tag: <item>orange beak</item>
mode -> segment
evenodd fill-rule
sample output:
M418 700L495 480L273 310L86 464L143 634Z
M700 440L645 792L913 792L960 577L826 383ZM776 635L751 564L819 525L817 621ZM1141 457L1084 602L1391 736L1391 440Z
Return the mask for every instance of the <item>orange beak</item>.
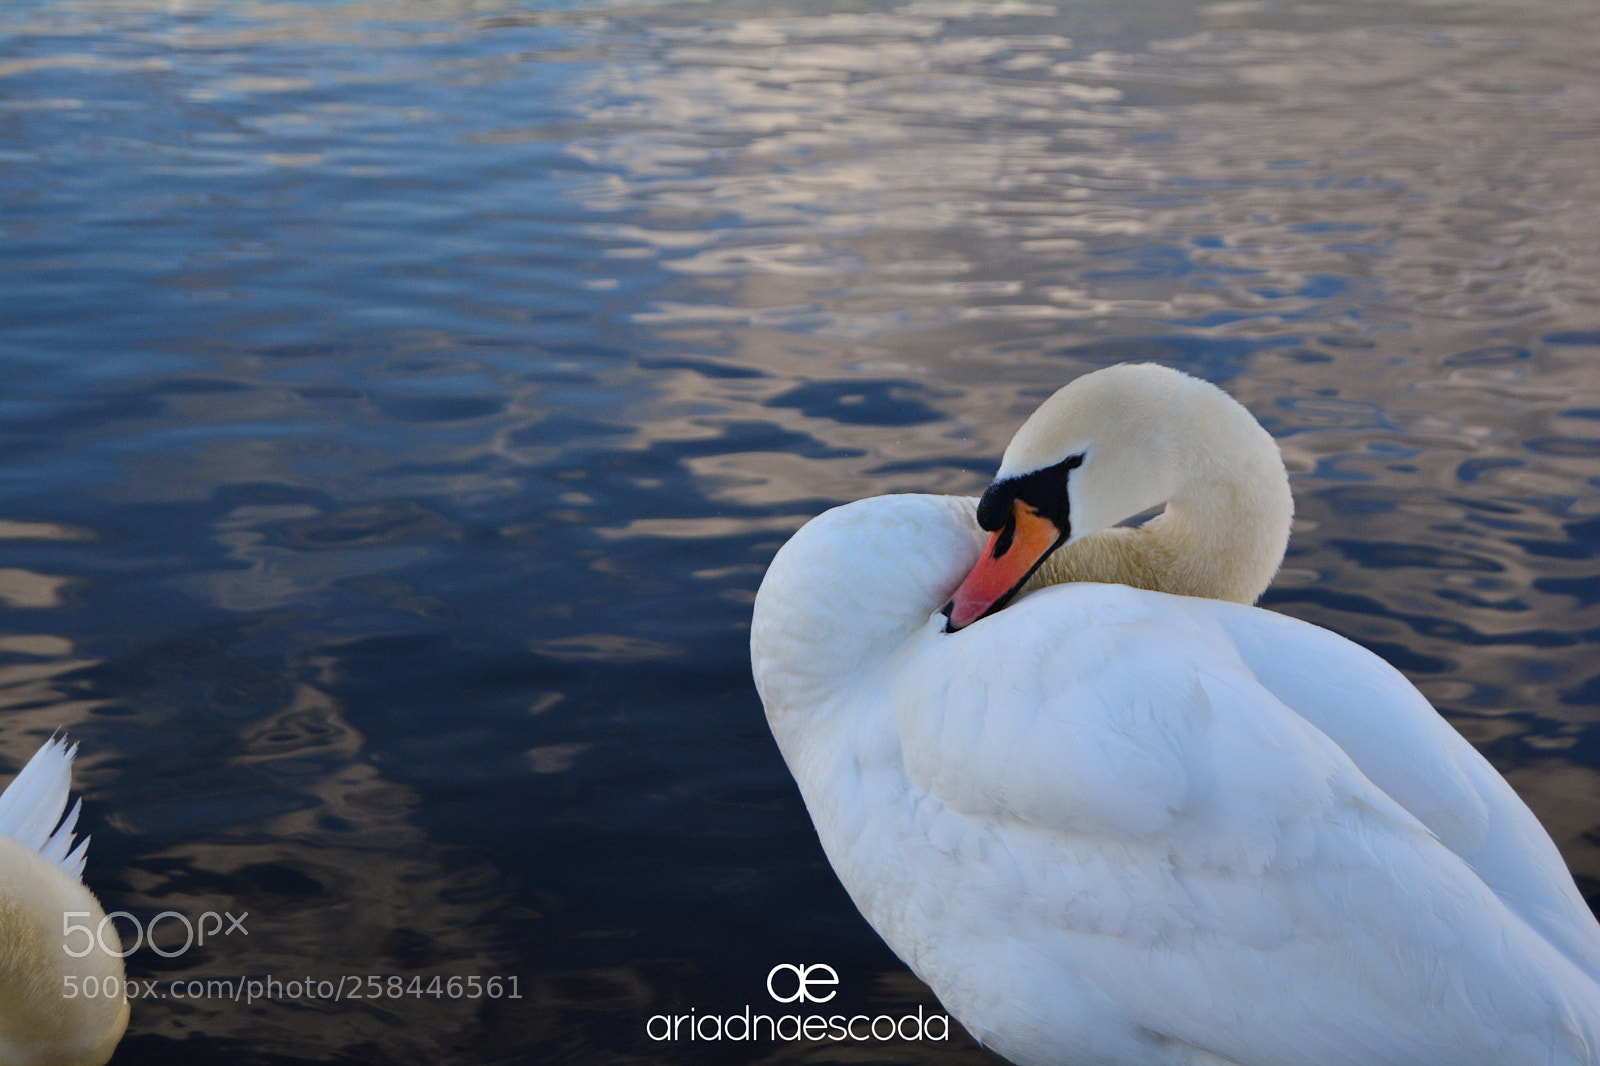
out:
M948 632L954 632L1004 607L1043 561L1064 539L1060 528L1018 498L1014 502L1010 522L991 535L977 563L962 582L945 608Z

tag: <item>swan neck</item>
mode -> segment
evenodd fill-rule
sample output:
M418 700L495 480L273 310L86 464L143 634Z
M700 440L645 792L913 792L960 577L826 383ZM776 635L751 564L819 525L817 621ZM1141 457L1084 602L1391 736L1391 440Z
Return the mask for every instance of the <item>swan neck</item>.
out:
M1254 603L1270 584L1283 559L1292 522L1293 500L1276 442L1251 419L1248 427L1215 435L1218 439L1191 452L1186 463L1175 464L1182 473L1162 512L1138 528L1116 526L1091 532L1068 542L1045 562L1029 587L1072 581L1116 583L1181 595Z

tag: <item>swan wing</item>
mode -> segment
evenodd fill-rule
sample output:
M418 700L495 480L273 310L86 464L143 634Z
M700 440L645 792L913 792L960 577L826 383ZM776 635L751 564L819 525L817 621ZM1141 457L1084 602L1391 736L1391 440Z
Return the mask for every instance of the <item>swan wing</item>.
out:
M1271 612L1220 603L1214 615L1229 633L1254 677L1280 700L1340 746L1372 783L1408 809L1453 852L1461 857L1510 909L1568 956L1591 977L1600 982L1600 927L1580 894L1560 854L1538 820L1490 763L1442 718L1400 672L1371 652L1328 630Z
M1064 973L1056 988L1092 987L1133 1027L1241 1064L1589 1062L1599 988L1509 907L1419 816L1373 782L1334 740L1259 681L1212 602L1083 583L1044 590L955 635L943 634L935 621L907 644L891 695L905 766L932 843L973 874L948 885L947 912L1008 916L1009 932ZM912 948L931 984L941 989L941 969L981 965L984 944L946 926L942 942ZM1489 839L1474 807L1448 830L1467 839ZM1470 771L1443 788L1473 794ZM1296 642L1281 639L1274 654L1293 660Z

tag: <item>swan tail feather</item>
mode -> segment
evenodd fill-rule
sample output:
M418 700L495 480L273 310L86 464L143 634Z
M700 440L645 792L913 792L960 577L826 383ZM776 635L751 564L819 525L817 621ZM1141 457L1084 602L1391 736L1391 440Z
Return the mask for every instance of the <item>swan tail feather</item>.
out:
M81 799L67 811L71 782L71 768L78 746L58 736L54 736L39 749L0 795L0 834L17 839L49 861L77 876L81 875L86 855L87 837L74 848L74 833L81 806Z

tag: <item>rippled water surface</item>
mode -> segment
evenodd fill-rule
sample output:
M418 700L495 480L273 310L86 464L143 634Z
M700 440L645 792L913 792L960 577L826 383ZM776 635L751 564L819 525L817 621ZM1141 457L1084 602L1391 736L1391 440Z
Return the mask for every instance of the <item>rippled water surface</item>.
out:
M132 977L501 975L521 998L137 1002L117 1063L994 1062L973 1044L675 1044L646 1037L650 1014L760 1007L775 963L829 962L851 1011L937 1010L854 911L828 869L748 681L747 618L765 563L802 520L837 502L888 491L980 492L1013 428L1049 390L1092 367L1155 359L1222 383L1281 440L1300 507L1290 558L1265 603L1347 634L1393 661L1506 773L1550 828L1587 892L1600 893L1600 296L1600 11L1588 0L1498 4L947 0L879 4L153 3L8 3L0 19L0 759L10 771L58 726L78 740L93 887L110 911L249 912L247 932L165 958L145 947L128 958Z

